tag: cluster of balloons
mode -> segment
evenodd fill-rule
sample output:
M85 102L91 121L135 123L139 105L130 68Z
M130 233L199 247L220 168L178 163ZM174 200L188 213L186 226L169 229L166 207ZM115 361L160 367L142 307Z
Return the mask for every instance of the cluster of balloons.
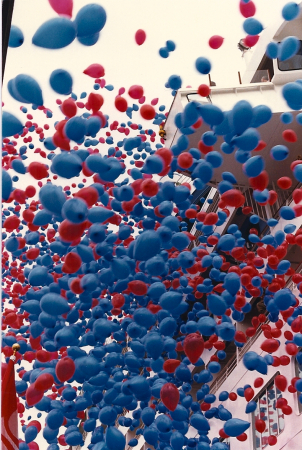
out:
M51 450L64 446L84 445L80 425L90 434L89 449L123 450L126 442L119 426L136 430L136 436L127 445L135 447L141 434L148 445L161 449L223 450L227 448L220 438L234 437L241 441L246 440L250 421L234 417L223 404L226 400L236 401L237 395L246 399L246 415L256 411L255 390L248 384L236 392L221 391L217 396L210 393L210 385L226 358L225 346L232 341L239 349L261 328L265 339L261 345L262 355L249 350L242 361L247 370L266 375L269 367L286 366L292 356L302 365L302 310L297 297L285 286L287 277L291 277L302 297L302 277L285 258L290 245L302 246L302 234L290 221L302 216L302 189L297 187L292 194L294 205L281 207L280 216L288 224L274 234L260 236L256 228L260 219L245 202L245 197L236 187L237 181L232 172L223 172L218 188L220 198L217 212L204 212L194 201L189 183L174 184L174 172L189 170L196 190L204 190L218 167L223 166L225 154L233 154L252 188L255 201L261 205L273 205L278 199L277 191L269 190L269 179L261 152L266 146L258 129L272 118L272 111L266 104L254 107L244 99L227 112L210 103L189 102L174 120L181 135L171 149L165 147L163 138L156 143L156 132L130 120L119 124L103 112L104 97L96 92L80 94L80 101L72 91L72 78L68 72L58 69L50 75L50 85L55 92L69 97L55 101L63 117L52 128L50 124L38 125L24 104L46 112L39 82L22 73L8 83L9 94L19 102L27 120L22 122L13 114L3 111L3 163L2 176L3 222L3 292L2 353L8 358L16 341L21 346L16 360L31 363L32 369L19 368L16 384L18 407L24 434L20 450L37 450L36 437L41 431ZM32 40L35 45L55 49L68 45L76 37L88 46L106 23L106 13L100 5L83 6L72 23L72 1L48 1L60 17L42 24ZM118 111L130 115L139 111L141 118L159 126L165 119L164 106L156 107L157 99L146 105L143 86L133 85L127 90L133 106L129 106L123 87L112 103ZM228 225L223 235L216 228L226 224L232 207L241 208L252 224L247 239L236 224ZM263 29L254 17L255 9L252 0L240 2L240 11L245 18L244 27L249 36L257 36ZM283 165L290 151L283 142L297 142L297 134L289 128L280 135L280 144L271 149L271 158ZM293 110L302 109L301 84L299 80L284 86L283 96ZM251 309L250 300L261 296L267 314L255 314L245 332L236 330L236 322L242 322ZM274 381L281 392L298 393L302 403L302 382L297 377L289 382L281 373ZM302 160L291 163L292 177L281 177L278 182L279 189L290 189L293 181L302 182ZM83 73L96 79L95 90L106 86L100 82L106 71L100 64L91 64ZM190 148L188 136L196 132L203 122L210 127L200 138L198 148ZM47 416L43 431L39 420L23 419L24 411L33 408ZM205 75L212 69L208 58L200 57L194 62L198 72ZM209 439L210 421L214 418L223 423L219 436ZM175 91L181 87L181 76L171 74L167 85ZM286 416L293 411L287 400L280 398L277 405ZM291 4L282 11L286 21L296 17L296 9ZM219 48L224 39L214 35L208 44L214 49ZM147 35L139 29L134 37L138 45L142 45ZM19 183L27 173L39 187ZM208 97L211 88L201 84L197 93ZM279 120L290 125L294 117L287 112ZM40 157L26 166L27 155L34 152ZM265 421L258 420L255 428L261 433L265 431ZM14 48L20 34L13 28L11 36ZM196 429L196 438L185 437L190 426ZM264 378L255 378L254 389L261 388ZM199 233L198 239L189 231L194 222ZM165 52L174 51L175 44L168 40ZM273 229L279 221L271 218L266 224ZM280 44L285 54L294 41L289 44ZM198 384L196 400L190 391ZM217 137L223 137L223 143L217 149ZM295 119L302 126L301 113ZM273 355L282 348L283 356ZM271 446L275 443L275 436L270 436ZM132 417L125 416L125 411L132 411ZM282 335L286 344L279 343Z

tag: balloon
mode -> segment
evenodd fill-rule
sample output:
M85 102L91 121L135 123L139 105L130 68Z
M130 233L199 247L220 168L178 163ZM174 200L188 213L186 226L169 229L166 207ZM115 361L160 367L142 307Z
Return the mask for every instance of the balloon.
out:
M244 20L243 27L244 31L249 35L254 36L260 34L263 29L263 27L261 23L256 19L252 18L254 17L250 17Z
M209 45L212 49L216 49L220 48L223 43L224 39L224 38L218 35L213 35L209 40Z
M211 70L211 64L209 60L207 58L203 57L199 57L195 62L195 66L198 72L202 74L208 74Z
M140 109L140 113L143 119L148 120L153 120L156 114L155 110L152 105L150 105L144 104Z
M56 375L58 379L62 382L66 381L72 378L74 374L75 370L75 366L74 362L71 358L67 357L63 357L65 358L60 359L56 366Z
M263 433L264 432L266 428L266 424L263 420L259 419L258 418L255 422L255 426L256 430L260 433Z
M62 297L58 294L53 293L49 293L44 295L43 295L40 302L41 309L48 314L56 316L57 315L63 314L67 312L69 312L69 307L67 301ZM39 272L38 276L41 277L41 273Z
M32 39L33 44L39 47L50 49L58 49L63 48L67 46L72 43L76 36L76 28L75 23L63 17L58 18L54 18L47 21L42 24L35 33Z
M247 2L240 1L239 5L240 13L246 18L254 16L256 12L256 8L254 3L251 0Z
M88 4L81 8L78 12L75 18L74 22L77 28L77 37L83 37L94 34L102 30L105 25L107 17L106 13L104 9L101 5L95 4Z
M105 438L106 444L109 450L124 450L126 443L126 441L124 435L122 434L120 430L113 426L109 426L106 432Z
M72 92L72 88L73 80L70 74L66 70L62 69L56 69L51 73L49 82L53 90L59 94L68 95Z
M250 427L250 423L242 420L240 419L230 419L225 423L223 428L225 433L229 436L234 437L236 437L240 435Z
M91 46L97 43L101 34L98 32L96 33L91 35L83 36L81 37L77 36L78 41L83 45L87 46Z
M76 116L68 120L64 128L64 133L66 134L67 138L73 140L77 142L81 141L86 133L86 121L80 117Z
M64 1L56 0L48 0L50 5L53 9L54 11L60 15L67 16L70 18L72 17L73 4L73 0L62 0Z
M178 404L180 397L179 391L175 385L171 383L167 383L162 386L162 387L160 391L160 397L164 405L171 411L175 411L176 408Z
M287 384L287 379L282 375L277 375L274 380L276 386L280 391L284 392L286 390Z
M184 341L183 346L185 353L189 359L192 364L196 363L203 352L204 348L204 342L202 336L201 336L197 333L193 333L187 335Z
M24 40L24 36L23 33L20 28L14 25L11 25L10 32L9 36L8 47L15 48L19 47L23 44Z
M105 71L103 66L99 64L95 63L96 64L92 64L86 68L83 72L85 74L93 78L100 78L104 76L105 75Z
M39 375L34 384L36 390L45 392L46 391L49 389L50 389L54 382L54 378L53 378L52 374L48 373L41 373L43 374Z
M291 58L295 55L296 55L299 50L300 46L300 42L297 38L293 36L289 36L282 40L283 41L279 44L278 53L278 57L280 61L285 61Z
M3 138L11 136L22 133L24 127L19 119L12 114L6 111L2 111L2 136Z
M31 384L26 391L26 401L29 407L35 405L42 400L43 396L43 391L36 390L34 384Z
M141 45L145 42L146 38L146 34L144 30L140 29L136 31L135 36L135 40L137 44L138 45L140 46Z
M300 11L299 6L297 3L293 2L288 2L282 9L282 18L283 16L284 20L289 21L293 20L297 17L298 17Z
M171 75L168 80L168 85L171 89L176 90L178 90L181 86L182 82L181 78L177 75Z

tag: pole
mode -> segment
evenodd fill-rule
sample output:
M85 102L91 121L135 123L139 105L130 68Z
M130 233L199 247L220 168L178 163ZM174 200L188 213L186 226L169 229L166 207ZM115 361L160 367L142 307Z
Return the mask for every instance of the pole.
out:
M3 82L4 74L8 45L10 32L13 12L14 6L14 1L16 0L2 0L2 84Z

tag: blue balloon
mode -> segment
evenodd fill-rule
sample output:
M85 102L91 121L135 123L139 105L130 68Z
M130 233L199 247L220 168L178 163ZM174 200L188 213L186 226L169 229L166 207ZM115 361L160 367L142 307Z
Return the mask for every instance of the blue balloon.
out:
M14 160L13 160L11 164L14 171L15 170L17 173L24 174L26 173L26 168L23 163L22 160L16 159Z
M169 52L167 48L165 47L161 47L159 50L159 55L163 58L168 58L169 54Z
M297 82L290 82L283 86L282 90L282 94L288 105L291 109L296 110L300 110L302 107L302 84Z
M176 49L176 45L174 41L171 40L167 40L169 41L166 41L166 46L169 52L171 52L175 50Z
M253 128L257 128L266 123L271 119L272 115L272 113L271 108L266 105L259 105L253 108L253 117L250 126Z
M244 166L244 170L245 174L249 177L257 177L264 170L265 164L264 159L259 154L248 159Z
M207 58L203 57L198 57L195 62L195 66L198 72L202 74L208 74L211 70L211 64L209 60Z
M279 213L280 215L280 217L286 220L292 220L296 217L294 209L288 206L282 206Z
M227 421L224 425L223 429L227 435L232 437L236 437L240 435L246 431L250 426L250 423L239 419L234 418L236 419L231 419Z
M29 103L32 103L39 106L43 105L42 91L39 85L35 79L28 75L20 74L13 80L15 90L16 90L19 96Z
M270 42L267 46L266 50L266 54L269 58L274 59L276 59L278 56L279 48L279 44L275 42Z
M270 154L273 159L277 161L282 161L286 159L288 157L289 151L287 147L283 145L277 145L271 148Z
M75 22L63 17L58 17L49 20L43 23L38 29L35 33L32 39L33 44L39 47L50 49L58 49L63 48L67 46L72 43L76 36L77 30Z
M98 116L90 116L86 123L86 129L87 127L86 134L88 136L94 136L97 134L101 127L101 122Z
M85 36L77 36L78 41L83 45L88 46L92 46L98 42L100 35L100 33L98 32L93 34Z
M28 278L29 283L33 286L42 286L46 284L48 279L48 271L46 267L40 266L36 266L35 268L31 270L29 275Z
M61 187L48 183L42 187L39 192L39 199L44 208L49 212L58 216L62 215L61 214L62 207L66 200L65 195Z
M63 178L70 179L80 174L82 167L83 162L77 155L64 151L61 153L56 155L52 160L51 171L56 174Z
M257 130L253 128L249 128L243 132L240 136L235 136L235 137L231 139L231 143L236 145L240 149L246 151L251 151L255 149L258 145L259 144L260 136Z
M59 428L63 423L64 419L64 415L62 411L59 409L54 409L50 411L46 417L46 423L49 428L53 430L55 430Z
M138 237L135 241L134 248L134 259L141 261L145 261L158 254L161 248L161 244L159 236L156 232L151 230L147 230L140 235Z
M294 2L288 2L282 9L282 17L287 21L291 21L298 17L298 16L300 12L300 8L298 4Z
M86 219L88 212L88 210L86 202L80 198L75 197L66 201L63 205L62 210L62 216L66 219L73 223L81 223Z
M24 36L23 33L20 28L14 25L11 25L11 27L9 37L8 47L15 48L19 47L23 44L24 40Z
M102 6L97 4L88 4L81 8L77 14L74 21L77 29L77 37L85 37L90 36L97 33L102 30L106 22L107 17L106 12Z
M293 172L294 175L297 180L297 181L302 182L302 166L301 164L297 164L294 169Z
M56 69L51 73L49 81L51 86L53 90L59 94L65 95L69 95L72 91L72 88L73 80L70 74L66 70L62 69Z
M2 169L2 199L4 200L8 200L12 190L12 181L10 176L8 172L4 169ZM4 112L2 112L2 117L4 114Z
M280 61L285 61L291 58L295 55L296 55L300 48L300 40L293 36L289 36L282 40L283 41L279 44L278 53L278 57Z
M36 427L34 426L30 426L26 428L26 430L24 434L25 438L25 442L28 443L33 442L36 437L38 433L38 431Z
M3 138L13 136L16 134L20 134L23 132L23 128L24 126L19 119L12 114L6 111L2 111L2 136Z
M261 23L256 19L252 17L248 17L250 18L245 19L243 24L243 28L244 30L248 35L255 36L261 33L263 29L263 27Z
M226 341L232 341L234 338L236 330L233 324L228 322L222 322L221 324L217 326L217 330L218 336L222 339Z
M58 294L54 293L50 293L43 295L41 299L40 304L42 311L43 311L52 316L55 316L63 314L69 312L70 309L66 300Z
M178 90L181 87L182 81L180 77L181 76L175 75L171 75L168 80L168 84L170 88L174 90Z
M231 115L233 126L236 133L238 135L242 134L250 125L251 121L253 117L253 109L250 103L245 100L240 100L242 101L237 102L233 108Z
M253 413L257 408L257 403L254 401L249 401L251 402L247 403L245 413L248 414Z
M126 443L125 437L124 436L121 432L120 430L113 426L111 426L107 428L107 429L105 437L106 444L109 450L124 450Z
M77 142L81 141L84 137L86 133L86 120L80 117L76 116L69 119L64 128L64 131L67 137L72 140L76 142Z
M201 431L206 432L210 430L210 426L208 420L200 413L196 413L192 415L190 419L190 423L193 427L199 431Z

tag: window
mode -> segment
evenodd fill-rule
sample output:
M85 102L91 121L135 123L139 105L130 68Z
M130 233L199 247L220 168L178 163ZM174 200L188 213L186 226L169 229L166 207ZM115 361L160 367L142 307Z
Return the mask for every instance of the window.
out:
M302 41L300 41L300 47L297 53L297 54L290 58L285 61L280 61L278 58L278 67L280 71L284 71L301 70L302 68Z
M301 378L302 378L302 363L300 364L297 359L296 357L295 359L295 376ZM300 401L298 401L298 405L299 413L302 413L302 405ZM298 350L301 351L302 349Z
M275 385L274 380L268 384L256 400L257 404L257 408L253 414L254 440L254 450L263 450L268 444L268 437L271 435L278 436L284 429L285 424L284 421L284 416L281 409L276 407L277 400L282 397L282 393ZM260 419L266 423L266 427L263 433L258 432L255 427L255 422Z

